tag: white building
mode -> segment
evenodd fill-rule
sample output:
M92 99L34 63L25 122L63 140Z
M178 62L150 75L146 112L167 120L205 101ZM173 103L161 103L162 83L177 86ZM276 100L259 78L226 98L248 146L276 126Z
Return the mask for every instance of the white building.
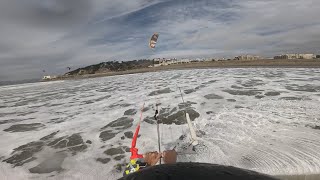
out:
M48 75L45 76L44 75L42 79L44 80L48 80L52 79L52 77Z
M241 55L236 57L233 59L238 60L257 60L262 58L260 56L250 55Z
M181 58L180 63L191 63L191 60L189 59L182 59Z
M156 67L167 65L165 61L164 60L164 59L157 58L152 60L155 61L153 63L155 68Z
M215 61L211 58L207 58L203 60L206 62L208 62Z
M154 65L155 67L164 66L175 64L191 63L189 62L192 62L188 59L181 59L179 60L175 58L172 59L168 58L169 59L164 58L160 59L162 58L155 58L157 59L153 59L154 63ZM153 67L151 64L149 67Z
M284 55L279 55L274 57L274 59L313 59L317 57L313 54L282 54Z
M299 54L299 59L312 59L316 58L316 55L314 54Z

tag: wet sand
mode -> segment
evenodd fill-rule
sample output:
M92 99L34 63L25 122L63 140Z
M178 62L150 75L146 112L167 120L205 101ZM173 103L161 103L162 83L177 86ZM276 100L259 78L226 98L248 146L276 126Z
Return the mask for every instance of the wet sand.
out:
M61 80L90 78L110 76L129 74L143 73L157 71L175 70L192 69L218 68L320 68L320 59L301 60L303 59L291 60L284 59L278 60L271 59L269 60L233 60L202 62L197 62L171 65L152 68L144 68L124 71L112 72L103 73L95 74L77 75L73 76L62 77L52 80Z

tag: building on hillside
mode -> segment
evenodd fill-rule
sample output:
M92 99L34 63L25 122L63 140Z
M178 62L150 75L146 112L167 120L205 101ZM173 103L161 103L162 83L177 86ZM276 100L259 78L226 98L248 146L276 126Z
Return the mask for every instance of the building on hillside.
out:
M175 58L171 59L169 58L165 59L167 58L155 58L154 60L153 58L154 64L155 67L164 66L176 64L190 63L190 60L188 59L181 59L179 60ZM151 67L153 67L153 65L148 66Z
M186 63L191 63L191 60L189 59L181 59L180 62L181 64Z
M315 59L316 57L316 55L314 54L302 54L298 55L301 56L298 58L303 59Z
M164 58L160 59L162 58L155 58L154 60L153 58L154 67L164 66L168 65Z
M316 58L319 59L320 59L320 55L316 55Z
M53 78L49 75L45 75L45 77L44 75L42 79L45 80L49 80Z
M200 62L202 60L199 58L194 58L190 61L193 62Z
M87 74L87 71L83 69L80 69L78 73L78 75L82 75Z
M200 62L209 62L214 60L211 58L198 58L196 59Z
M224 58L219 58L215 61L225 61L227 59L223 57Z
M56 76L45 75L45 77L44 75L42 79L45 80L49 80L56 79L58 77Z
M238 60L258 60L262 58L260 56L250 55L241 55L236 57L233 59Z
M282 54L284 55L279 55L274 57L274 59L313 59L317 57L313 54Z
M290 58L286 55L278 55L273 57L275 58L273 59L286 59Z

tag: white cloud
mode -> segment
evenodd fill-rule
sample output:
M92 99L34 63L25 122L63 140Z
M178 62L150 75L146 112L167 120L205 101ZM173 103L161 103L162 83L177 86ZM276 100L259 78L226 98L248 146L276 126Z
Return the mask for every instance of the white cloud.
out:
M236 1L230 0L138 0L95 0L91 1L81 0L2 0L0 4L0 22L1 26L0 39L0 75L4 80L40 77L42 73L34 69L46 67L51 73L60 73L65 71L64 66L78 67L100 62L104 60L126 60L138 58L150 58L159 56L170 57L201 56L219 56L236 55L240 53L253 53L271 56L278 53L295 51L320 53L318 49L320 45L320 18L319 20L320 0L270 0L266 1L254 0L240 0ZM152 52L147 46L148 39L153 32L159 32L160 36L156 52Z

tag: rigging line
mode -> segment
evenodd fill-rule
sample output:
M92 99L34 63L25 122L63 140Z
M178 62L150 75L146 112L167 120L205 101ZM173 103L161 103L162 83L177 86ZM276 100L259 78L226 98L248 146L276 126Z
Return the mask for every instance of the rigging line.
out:
M185 111L187 110L184 110L185 114L185 115L189 129L192 141L193 146L194 145L197 145L198 143L196 135L196 133L190 119L189 114ZM180 87L176 84L180 91L180 94L183 102L186 108L186 106L187 106L184 101L182 92Z
M182 98L183 106L186 105L184 100L182 92L180 87L176 84L177 88L179 89L181 98ZM185 133L183 126L182 127L182 134L186 134ZM185 115L186 113L185 108L183 111Z
M156 109L154 117L155 121L156 119L157 125L157 130L158 142L158 146L159 154L161 152L160 139L160 133L159 124L158 113L158 109ZM161 163L161 158L160 160L160 165Z
M142 107L140 111L140 119L138 124L140 125L141 121L142 123L143 114L145 103L146 102L144 102Z
M185 103L182 92L180 87L176 84L176 85L178 88L180 92L181 97L184 104L185 104Z
M160 128L160 120L158 119L159 111L158 105L159 107L158 100L159 100L157 96L157 92L155 95L155 102L154 106L155 112L154 118L157 124L157 130L158 146L158 150L160 154L161 152L161 145ZM153 61L153 74L152 79L154 90L157 91L156 82L155 78L154 78L156 73L154 72L156 72L155 65L155 59L151 60ZM153 54L155 51L153 48L152 50ZM159 160L160 164L161 164L161 159Z
M159 118L158 120L159 110L158 105L159 105L157 101L158 101L157 94L157 87L155 85L155 79L153 79L153 82L155 90L155 100L156 98L155 107L155 112L154 119L156 120L157 126L158 145L159 153L161 153L161 149L160 142L161 141L160 137ZM153 54L155 51L155 45L157 42L159 35L158 33L154 33L151 38L149 42L149 47L153 50ZM155 59L153 59L153 77L155 77ZM160 165L161 163L161 158L160 160Z

